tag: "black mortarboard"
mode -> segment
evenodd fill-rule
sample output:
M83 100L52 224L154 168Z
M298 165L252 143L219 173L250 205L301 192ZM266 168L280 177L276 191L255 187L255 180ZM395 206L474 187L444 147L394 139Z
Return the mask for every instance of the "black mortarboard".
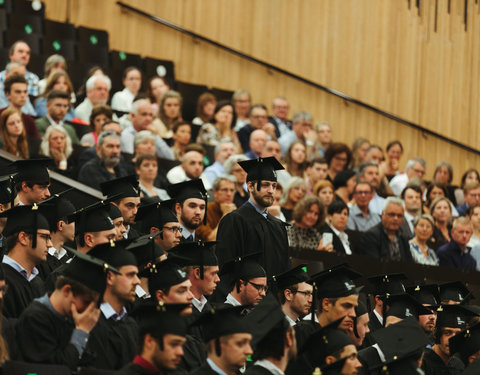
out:
M237 333L251 333L252 329L245 318L240 314L247 306L222 306L217 308L213 308L201 314L198 318L192 325L204 327L204 341L208 342L210 340Z
M272 279L278 291L280 291L299 283L308 281L309 277L307 273L307 269L306 264L301 264L281 274L273 276Z
M456 305L440 305L437 309L437 315L436 330L444 327L453 328L458 328L465 329L466 325L470 318L473 314L463 306L458 304Z
M269 157L265 158L259 158L250 160L240 161L238 163L247 173L247 181L257 181L257 190L260 190L260 184L262 180L267 181L277 181L277 175L276 170L283 170L284 168L278 161L275 157Z
M119 268L126 265L133 265L137 266L137 260L133 253L125 249L131 242L131 240L121 240L119 241L112 241L94 246L88 253L90 255L98 258L108 263L115 267Z
M368 278L369 282L373 285L373 294L382 296L388 294L401 294L406 292L406 289L402 281L408 279L405 275L401 273L395 274L389 274L374 276Z
M172 334L182 336L186 336L188 327L186 320L179 314L189 306L189 304L167 304L160 302L151 302L149 303L141 304L130 313L136 320L139 326L139 330L140 334L148 333L158 339L162 337L166 334Z
M240 280L247 281L255 278L262 277L266 277L266 272L262 266L258 263L258 259L261 253L254 253L245 255L226 262L220 269L219 276L226 275L228 274L231 282L236 285L238 291L240 287Z
M37 238L36 234L38 229L50 230L50 226L45 214L45 213L50 207L45 205L40 206L36 204L30 205L16 206L0 213L0 217L6 217L7 221L2 233L6 237L17 232L23 231L32 234L32 248L36 248Z
M67 217L67 221L76 221L75 232L76 235L88 232L98 232L113 229L114 225L112 220L108 214L108 210L110 203L107 201L99 201L84 208L79 209Z
M469 289L465 285L465 284L459 281L445 283L439 285L440 293L440 302L449 301L455 301L461 303L466 303L469 299L473 297Z
M208 196L207 192L201 179L194 179L192 180L186 181L168 186L167 191L170 197L172 197L175 201L179 203L183 202L187 199L194 198L201 199L205 201L205 213L203 223L206 224Z
M340 187L346 187L347 185L347 181L351 178L356 174L353 170L349 169L345 170L343 170L337 173L337 174L334 179L333 184L335 189L337 189Z
M50 183L50 177L47 168L47 166L51 164L53 160L45 158L40 159L34 159L18 160L11 163L10 166L14 167L17 172L16 181L21 182L26 181L34 184L45 185Z
M464 364L468 364L468 358L480 350L480 323L478 323L473 326L466 329L458 333L454 336L449 339L449 344L450 354L452 355L458 352Z
M168 258L161 262L154 264L141 275L139 276L148 276L149 294L154 297L156 290L169 288L169 287L180 284L188 279L188 274L182 268L183 266L188 260L169 254Z
M117 206L111 203L110 204L106 206L107 212L109 217L113 220L118 219L116 218L122 217L122 213L121 212Z
M4 204L11 203L13 208L13 203L16 195L14 177L14 175L7 175L9 176L4 176L0 177L0 204Z
M154 238L160 234L160 232L156 232L154 233L145 235L137 238L132 241L125 249L133 253L137 261L138 266L140 270L143 270L148 263L152 264L156 263L157 258L162 255L161 251L158 253Z
M51 231L57 231L57 223L61 220L68 222L74 222L75 218L71 215L76 211L74 205L67 199L63 195L67 193L73 189L71 188L59 193L51 195L50 197L43 201L39 203L39 206L48 205L49 207L48 211L46 211L46 217L50 224ZM67 220L70 216L71 221Z
M154 227L160 229L162 229L165 224L171 222L179 222L176 214L174 211L174 206L175 200L171 199L169 200L163 201L140 206L136 215L136 223L141 222L141 228L142 232L146 233L150 233L150 228Z
M358 304L355 308L356 317L358 318L359 317L369 312L366 304L360 297L363 294L360 294L359 297Z
M326 357L342 350L346 345L354 345L353 341L345 332L338 329L338 327L344 318L340 318L324 327L319 328L310 335L300 349L299 353L304 353L310 363L313 367L324 366Z
M404 294L392 295L386 295L384 302L389 308L386 313L386 317L390 316L394 316L398 318L403 319L410 317L415 317L413 318L418 319L419 315L427 315L432 314L431 310L430 310L425 307L409 294L403 293Z
M217 243L216 241L204 242L199 240L199 241L192 242L190 241L181 243L169 250L169 254L179 255L190 259L192 263L188 265L196 266L200 266L200 276L202 280L204 272L203 267L208 266L218 266L218 260L213 247Z
M439 288L437 284L430 284L428 285L418 285L407 288L407 292L414 297L417 301L423 305L433 306L437 306L440 302L439 293Z
M363 287L364 286L357 287L353 281L361 277L361 274L351 269L345 264L340 264L329 269L318 273L314 275L310 279L319 298L334 298L345 297L354 294L358 294Z
M135 175L131 175L122 177L104 182L100 184L101 193L110 198L114 196L118 199L129 197L139 197L139 186L137 178Z
M90 254L85 254L68 247L64 248L74 255L75 255L70 262L63 268L62 275L79 282L102 295L103 295L106 285L106 271L111 271L118 274L119 270L104 260L93 256Z
M429 339L416 319L411 317L389 326L372 332L372 336L382 352L384 357L384 362L378 364L377 368L383 366L387 366L393 362L402 360L407 358L416 352L426 347L429 343ZM369 370L374 370L376 366L370 367L369 365Z
M255 348L274 328L280 325L289 327L289 324L285 317L285 314L282 310L281 306L272 294L268 294L246 317L247 323L251 329L253 337L251 345Z

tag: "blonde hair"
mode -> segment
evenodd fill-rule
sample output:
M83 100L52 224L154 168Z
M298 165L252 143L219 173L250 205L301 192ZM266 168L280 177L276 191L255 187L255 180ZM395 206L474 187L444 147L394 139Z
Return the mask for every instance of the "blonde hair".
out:
M63 127L59 125L50 125L47 129L44 136L40 146L40 154L45 155L43 156L51 157L51 154L49 144L49 139L53 131L58 131L65 135L65 148L62 153L68 158L72 154L73 150L71 138Z

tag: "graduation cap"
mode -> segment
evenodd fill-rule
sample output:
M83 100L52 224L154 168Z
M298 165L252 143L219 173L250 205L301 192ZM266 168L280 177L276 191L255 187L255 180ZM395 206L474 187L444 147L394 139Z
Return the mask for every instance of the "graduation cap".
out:
M52 164L52 160L47 158L42 158L40 159L32 159L18 160L11 163L10 166L14 168L17 172L16 181L21 182L25 181L33 184L46 185L50 183L50 177L47 168L48 165Z
M262 277L266 277L266 272L262 266L258 263L258 259L261 254L260 252L242 256L226 262L220 269L219 276L225 275L229 275L233 284L236 286L238 292L240 288L240 281L248 281L252 279Z
M342 350L345 346L354 345L353 341L345 332L338 329L339 326L343 319L341 318L323 327L318 329L310 335L300 349L299 354L303 353L313 367L324 366L326 357Z
M356 307L355 305L355 314L353 326L353 331L354 335L358 338L360 338L357 328L357 319L363 315L367 314L369 312L367 308L366 299L366 295L362 293L359 294L358 303Z
M218 242L214 241L206 242L199 240L194 242L190 241L181 243L169 250L169 254L183 256L190 259L191 263L188 265L195 266L200 266L200 277L203 281L204 273L204 266L218 266L218 260L213 247Z
M407 292L412 296L420 303L423 305L434 306L438 306L440 302L439 288L437 284L431 284L427 285L417 285L407 288Z
M374 366L369 366L369 370L376 373L372 370L384 368L383 371L397 367L399 363L408 359L414 354L426 347L429 343L429 339L415 318L411 317L389 326L375 331L371 333L373 338L382 352L383 356L383 361ZM406 375L411 372L405 372Z
M317 293L319 298L334 298L345 297L354 294L358 294L363 287L364 286L357 287L353 281L361 277L361 274L351 269L345 264L340 264L329 269L318 273L314 275L310 279Z
M32 234L32 248L36 248L37 240L37 230L42 229L50 231L50 226L46 216L46 211L50 208L45 205L40 206L36 204L30 205L16 206L0 213L0 217L6 217L7 221L2 233L5 237L21 231Z
M133 240L130 244L126 246L126 250L132 252L136 258L139 269L142 270L149 264L154 264L157 258L163 254L161 250L156 246L155 241L155 237L160 235L161 231L145 235L137 238Z
M156 291L159 290L169 288L172 286L177 285L187 280L188 280L188 274L183 269L184 264L189 261L187 258L175 256L176 255L169 255L167 259L153 265L144 271L140 276L148 276L149 295L154 296Z
M131 240L122 240L118 241L111 241L94 246L88 253L89 255L97 258L102 260L115 267L119 268L126 265L133 265L137 266L137 260L133 252L127 251L126 248L131 242Z
M480 350L480 323L479 323L458 333L454 336L449 339L449 347L451 355L458 353L465 364L469 363L468 362L468 358Z
M402 281L408 278L402 273L397 273L395 274L387 274L374 276L368 278L369 282L373 285L373 294L382 296L388 294L401 294L406 292L406 289Z
M112 220L108 214L109 207L110 203L107 201L99 201L91 205L80 209L79 209L67 217L68 222L75 221L75 235L83 234L87 232L98 232L113 229L114 225ZM80 245L84 247L83 238L82 236L80 239Z
M114 220L123 216L121 212L117 206L111 203L108 205L106 205L107 212L109 217L113 220Z
M103 182L100 185L101 193L109 198L114 196L119 199L130 197L139 197L139 184L136 175L131 175Z
M175 200L171 199L165 201L152 203L140 206L137 213L135 218L137 222L141 222L141 228L144 233L148 233L152 227L162 229L165 224L171 222L178 222L178 219L174 209Z
M459 281L455 281L453 282L445 283L439 285L440 293L440 302L449 301L454 301L460 303L466 303L469 299L473 297L470 291L465 285L465 284Z
M205 201L205 214L203 223L206 224L206 215L208 199L208 195L203 183L202 179L195 179L186 181L168 186L167 189L169 196L173 198L177 203L183 202L187 199L194 198L200 199Z
M9 176L4 176L0 177L0 204L4 205L10 203L11 203L12 208L14 206L14 202L16 194L15 187L14 175L7 175Z
M62 220L70 223L75 221L75 218L71 216L75 211L74 205L67 199L62 196L74 189L70 188L62 192L52 195L45 200L39 203L39 206L48 205L50 209L46 213L46 217L50 224L51 231L56 231L58 221ZM68 221L68 216L73 221Z
M101 295L103 295L106 285L106 274L108 270L118 274L120 273L117 268L113 266L104 260L93 256L90 253L86 254L73 249L69 247L65 247L65 249L74 255L70 263L69 263L63 268L62 275L79 282L83 284L92 290L97 292Z
M247 173L247 181L257 181L257 190L260 191L261 182L262 180L267 181L272 181L277 182L277 177L276 170L284 170L284 168L278 161L275 157L268 157L266 158L259 158L250 160L240 161L238 163Z
M139 326L139 331L140 335L149 333L159 341L160 349L163 349L163 336L167 334L172 334L182 336L186 336L188 327L186 320L181 315L182 311L189 307L189 304L166 304L162 302L151 302L149 303L141 304L130 313L136 320Z
M281 327L286 328L290 326L286 319L285 314L282 310L281 306L272 294L268 294L245 318L252 331L253 338L251 343L255 350L256 346L261 343L263 339L267 337L271 331L278 327L281 328Z
M225 336L237 333L251 333L252 329L245 318L241 314L246 307L247 306L224 306L226 305L217 308L213 307L211 309L204 312L191 324L194 326L202 326L204 329L204 340L205 342Z
M440 305L437 309L437 316L436 329L445 328L443 327L454 328L459 328L464 329L472 314L473 313L461 305Z
M421 315L429 315L433 312L425 307L409 294L405 293L404 294L392 295L386 295L384 302L389 308L386 313L385 317L394 316L398 318L403 319L410 317L414 317L416 320Z
M306 268L307 264L301 264L281 274L273 276L272 280L276 287L278 291L284 290L292 286L303 282L307 282L309 279Z

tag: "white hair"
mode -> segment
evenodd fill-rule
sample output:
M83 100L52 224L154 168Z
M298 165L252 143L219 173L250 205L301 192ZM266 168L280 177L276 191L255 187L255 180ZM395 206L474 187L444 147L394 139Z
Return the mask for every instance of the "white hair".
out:
M66 131L62 126L58 125L50 125L47 129L40 145L40 154L48 157L52 157L50 150L49 143L49 139L53 131L58 131L64 134L66 143L65 147L64 154L67 159L73 153L72 141L70 137Z
M140 99L138 100L137 100L132 103L131 112L132 114L137 115L138 115L138 110L140 106L145 105L151 105L151 103L146 99Z
M93 75L87 80L86 85L86 90L88 91L94 88L96 82L99 78L104 80L107 84L107 87L109 91L111 88L111 81L109 77L105 75Z

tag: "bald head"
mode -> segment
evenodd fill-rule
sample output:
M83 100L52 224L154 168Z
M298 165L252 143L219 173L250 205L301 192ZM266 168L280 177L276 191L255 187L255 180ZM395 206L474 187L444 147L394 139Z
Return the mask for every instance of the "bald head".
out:
M203 161L203 155L199 152L193 150L185 153L182 159L182 166L188 178L193 179L199 178L202 173L204 168Z
M249 143L250 149L258 155L262 155L262 152L264 147L267 140L267 135L265 131L260 129L256 129L258 130L255 130L251 133Z

